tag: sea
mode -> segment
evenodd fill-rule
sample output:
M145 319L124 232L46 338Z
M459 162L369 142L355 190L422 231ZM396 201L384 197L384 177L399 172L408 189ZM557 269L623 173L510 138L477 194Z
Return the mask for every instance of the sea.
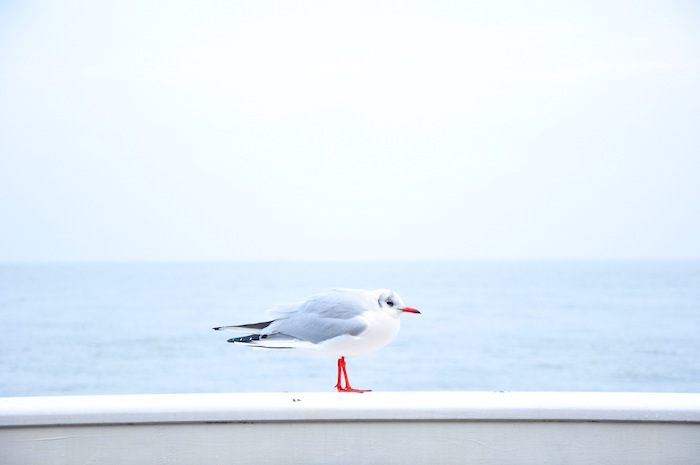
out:
M278 304L300 302L315 294L334 287L389 288L399 293L406 304L422 311L420 315L404 314L398 337L385 348L365 356L346 360L352 387L382 391L557 391L700 392L700 261L492 261L380 262L121 263L0 264L0 397L122 394L334 391L337 363L334 359L287 350L258 350L225 342L232 334L213 331L211 327L265 321L265 311Z

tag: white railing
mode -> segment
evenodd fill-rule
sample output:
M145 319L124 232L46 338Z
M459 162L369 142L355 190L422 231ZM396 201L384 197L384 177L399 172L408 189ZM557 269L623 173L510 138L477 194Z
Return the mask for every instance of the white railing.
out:
M398 463L402 464L423 463L531 464L535 463L608 464L700 464L700 394L612 393L557 393L404 392L398 393L271 393L92 396L0 398L0 464L157 463L199 464L294 463Z

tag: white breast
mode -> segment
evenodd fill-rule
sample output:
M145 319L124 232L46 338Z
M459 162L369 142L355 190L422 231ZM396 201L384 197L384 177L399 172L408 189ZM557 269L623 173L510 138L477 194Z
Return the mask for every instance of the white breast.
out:
M398 334L400 327L400 318L382 311L368 312L362 316L367 319L368 325L368 330L358 336L352 336L348 335L334 338L323 342L315 346L315 349L321 353L338 358L342 356L347 357L354 357L368 354L383 347L392 341Z

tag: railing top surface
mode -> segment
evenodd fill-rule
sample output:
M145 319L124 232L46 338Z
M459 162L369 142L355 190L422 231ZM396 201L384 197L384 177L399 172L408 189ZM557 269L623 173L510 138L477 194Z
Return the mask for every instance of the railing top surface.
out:
M0 427L55 425L160 423L306 421L615 421L650 422L700 422L700 394L684 393L534 392L413 392L325 393L304 392L300 393L251 393L74 396L0 398Z

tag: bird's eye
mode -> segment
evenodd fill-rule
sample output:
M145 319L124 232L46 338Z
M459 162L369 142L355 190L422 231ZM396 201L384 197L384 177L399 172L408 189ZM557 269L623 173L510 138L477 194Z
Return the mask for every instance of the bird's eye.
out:
M390 300L386 300L388 301L386 302L388 306L393 307L394 303L393 301L389 299Z

